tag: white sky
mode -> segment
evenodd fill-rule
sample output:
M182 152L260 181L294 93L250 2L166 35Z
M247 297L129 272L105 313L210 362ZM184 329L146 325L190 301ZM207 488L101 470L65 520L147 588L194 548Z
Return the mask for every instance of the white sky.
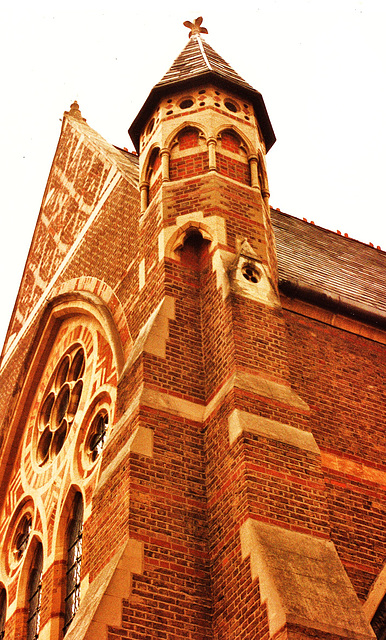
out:
M0 44L2 98L0 106L1 187L2 209L0 214L2 303L0 310L0 343L5 336L60 131L62 113L76 99L87 122L112 144L133 149L127 130L154 84L162 77L187 42L188 30L181 24L202 14L209 34L204 38L243 78L262 93L278 140L267 156L272 206L328 228L386 249L386 210L384 190L386 171L386 36L386 3L382 0L246 0L234 3L217 0L199 2L107 0L34 0L9 1L2 9Z

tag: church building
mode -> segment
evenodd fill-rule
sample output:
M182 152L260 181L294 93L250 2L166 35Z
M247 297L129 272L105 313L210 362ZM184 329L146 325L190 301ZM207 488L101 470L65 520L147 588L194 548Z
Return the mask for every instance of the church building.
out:
M161 80L155 85L129 130L136 153L109 145L85 120L76 101L64 115L62 128L1 358L0 393L0 640L367 640L386 639L386 437L385 433L386 255L383 251L270 208L265 156L276 139L262 95L237 74L206 41L200 17L190 24L189 42Z

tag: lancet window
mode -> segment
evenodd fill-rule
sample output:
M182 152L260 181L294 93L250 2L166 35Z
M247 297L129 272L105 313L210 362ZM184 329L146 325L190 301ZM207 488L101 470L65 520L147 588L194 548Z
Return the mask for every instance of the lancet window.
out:
M27 640L35 640L39 637L40 625L41 599L42 578L43 558L43 552L41 543L39 543L36 549L31 567L28 585L28 607L27 630Z
M82 550L83 520L83 502L81 494L77 493L74 498L73 511L72 517L68 528L67 539L67 560L66 583L65 612L65 624L63 630L65 635L79 607L80 599L80 580L81 572Z

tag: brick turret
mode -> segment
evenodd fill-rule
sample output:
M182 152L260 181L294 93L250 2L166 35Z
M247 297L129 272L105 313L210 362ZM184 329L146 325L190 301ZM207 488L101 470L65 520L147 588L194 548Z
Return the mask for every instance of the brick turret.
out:
M170 517L175 501L193 509L177 522L180 556L172 565L176 582L186 584L186 567L202 612L193 619L185 611L187 627L199 637L255 639L280 632L292 637L322 632L346 635L338 622L350 598L356 603L345 582L345 573L330 542L319 450L309 429L309 406L290 388L286 330L278 293L276 256L269 209L265 154L275 139L261 95L253 89L204 41L198 29L193 29L187 46L149 96L130 130L140 155L141 224L146 233L146 256L142 260L143 295L149 297L156 283L163 282L165 298L173 308L163 358L144 358L144 378L152 391L153 407L166 410L169 436L175 441L189 424L196 436L195 454L181 443L177 465L187 473L159 499L151 474L145 474L154 513L167 506ZM294 587L303 572L295 556L300 547L313 559L324 553L328 566L336 562L335 577L342 595L338 600L325 585L330 571L310 558L311 573L315 572L320 597L328 602L317 614L309 611L310 591ZM166 561L164 550L152 548L159 567ZM140 526L143 535L150 535L151 518ZM176 460L176 450L164 450L165 460ZM353 619L361 620L358 609Z

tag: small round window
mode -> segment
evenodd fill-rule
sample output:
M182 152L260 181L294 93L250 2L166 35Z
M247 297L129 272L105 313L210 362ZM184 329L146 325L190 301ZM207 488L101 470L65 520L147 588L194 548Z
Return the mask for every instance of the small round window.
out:
M149 134L153 131L155 122L155 120L156 119L152 118L147 127L146 132L148 134Z
M230 111L234 113L235 113L238 111L238 107L237 106L234 102L227 100L225 100L224 103L225 107Z
M16 531L13 544L13 551L15 559L19 560L23 554L28 544L32 527L32 516L28 513L23 516L18 525Z
M260 275L259 271L253 266L249 263L245 263L242 268L242 274L245 279L249 282L255 284L259 281L261 276Z
M186 109L191 107L192 105L193 107L193 100L189 98L185 98L187 99L182 100L179 106L180 106L181 109Z
M100 411L96 416L93 421L90 430L88 447L89 449L89 456L91 461L94 462L102 451L106 439L108 426L108 414L104 411Z

